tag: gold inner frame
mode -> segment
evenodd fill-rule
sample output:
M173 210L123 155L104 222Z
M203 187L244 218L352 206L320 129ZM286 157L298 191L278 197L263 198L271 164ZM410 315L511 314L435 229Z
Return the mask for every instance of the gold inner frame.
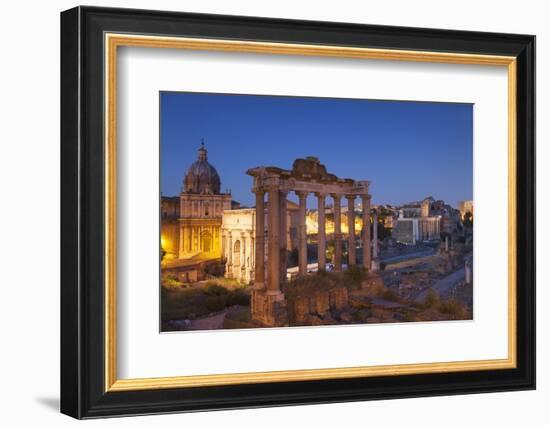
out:
M442 373L464 371L478 371L515 368L517 364L516 349L516 255L517 251L516 218L516 58L512 56L502 56L382 49L244 41L135 35L105 33L105 51L105 197L105 391L122 391L278 382L416 374L421 373ZM160 378L118 379L116 369L117 356L116 297L116 162L116 150L117 48L120 46L239 52L348 58L500 66L507 67L508 77L508 355L507 359L462 361L372 366L222 374L166 377Z

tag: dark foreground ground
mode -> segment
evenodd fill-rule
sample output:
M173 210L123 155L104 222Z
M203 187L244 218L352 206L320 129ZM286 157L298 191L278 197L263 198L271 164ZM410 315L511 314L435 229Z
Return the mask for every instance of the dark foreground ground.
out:
M382 272L369 273L357 268L338 273L316 273L290 280L284 287L285 297L292 308L288 326L334 325L459 320L472 320L473 298L473 284L465 282L463 262L450 260L429 252L424 257L407 259L394 264L388 264ZM185 285L173 279L162 279L162 331L169 331L254 328L262 326L252 322L250 315L250 287L231 279L213 277L203 281ZM318 303L319 295L332 288L345 288L347 299L346 306L335 311L301 315L300 308L303 300L312 305Z

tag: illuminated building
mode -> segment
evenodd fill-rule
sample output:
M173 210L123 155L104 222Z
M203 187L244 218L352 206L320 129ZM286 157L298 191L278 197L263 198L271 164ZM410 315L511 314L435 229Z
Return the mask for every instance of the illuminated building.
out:
M222 256L226 261L225 277L234 278L244 283L248 283L254 279L255 249L255 230L256 222L255 218L256 208L241 208L239 209L225 210L223 213L221 230L222 234ZM298 246L298 205L293 202L287 200L286 239L286 245L288 252ZM267 223L267 211L266 216L263 223ZM264 234L267 230L267 226L264 226Z
M464 220L464 217L467 212L471 213L473 217L473 208L474 208L472 200L466 200L464 201L459 202L458 206L458 210L459 210L461 215L461 219Z
M221 257L221 228L223 211L231 209L231 193L221 193L221 180L215 168L208 162L207 151L202 143L198 153L198 159L188 168L183 181L182 190L179 197L163 197L161 201L161 246L165 253L164 260L189 259L199 256L204 259Z

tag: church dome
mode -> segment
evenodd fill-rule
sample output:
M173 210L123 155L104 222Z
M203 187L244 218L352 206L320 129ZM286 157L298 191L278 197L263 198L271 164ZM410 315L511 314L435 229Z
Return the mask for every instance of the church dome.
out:
M220 194L221 181L217 171L207 160L207 151L204 146L204 142L202 142L198 152L198 160L190 166L186 173L183 184L183 192L190 193L199 193L203 194L207 193L216 194Z

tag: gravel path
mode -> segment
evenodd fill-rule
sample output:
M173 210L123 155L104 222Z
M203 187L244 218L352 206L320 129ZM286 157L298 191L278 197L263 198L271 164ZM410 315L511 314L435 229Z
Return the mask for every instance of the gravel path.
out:
M207 330L222 329L224 320L227 313L227 310L222 311L222 312L215 315L204 318L192 320L190 324L186 328L186 330Z

